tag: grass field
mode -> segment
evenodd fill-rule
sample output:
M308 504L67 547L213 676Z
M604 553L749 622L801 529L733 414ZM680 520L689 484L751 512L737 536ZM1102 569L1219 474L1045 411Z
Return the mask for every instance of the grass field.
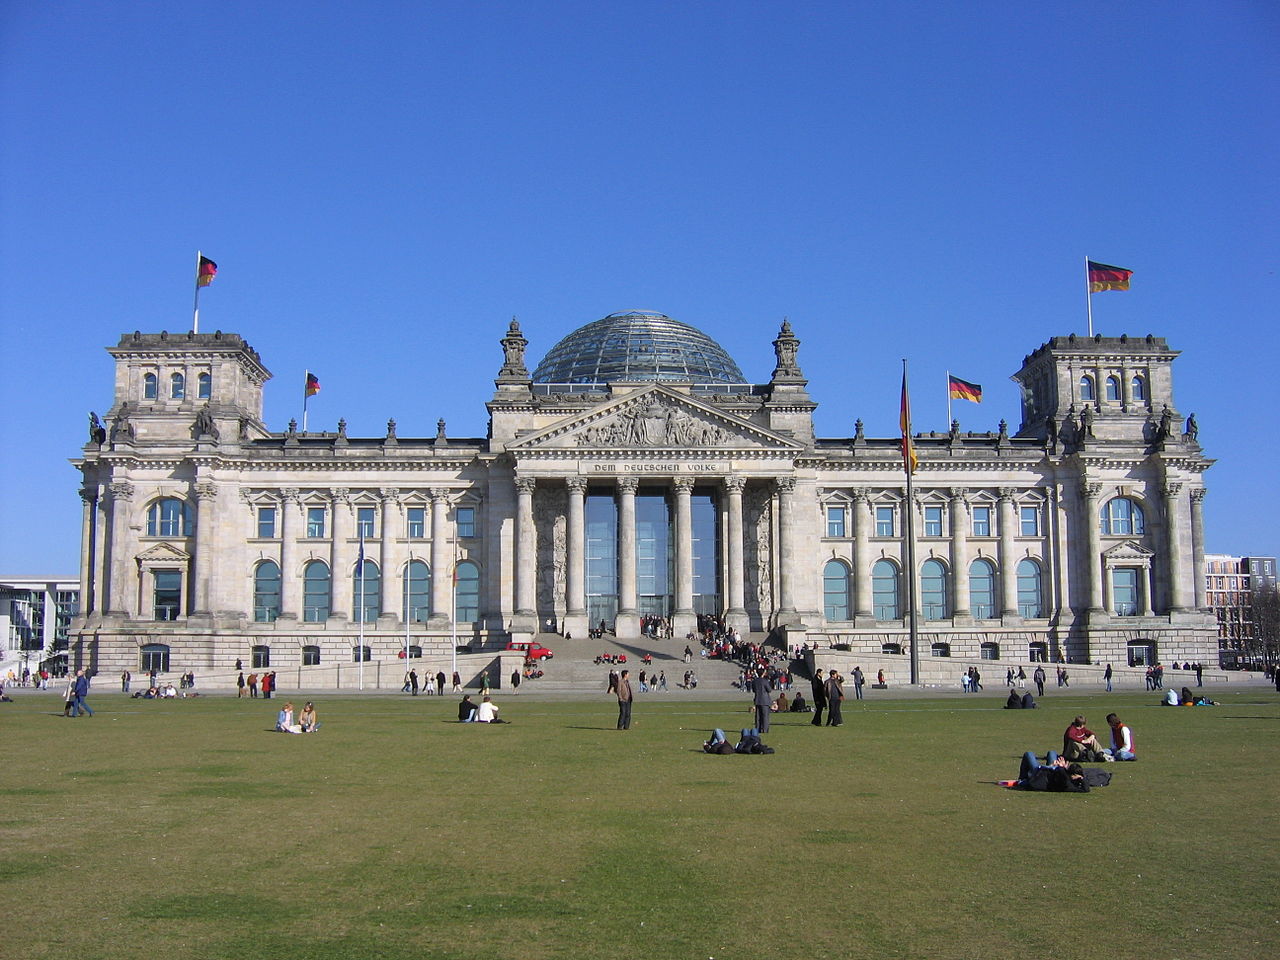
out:
M1000 711L1000 695L848 703L845 727L814 729L801 717L781 717L766 738L774 756L707 756L699 745L715 725L732 733L749 722L745 702L638 701L632 731L616 732L612 702L501 698L509 726L457 725L454 698L325 698L317 702L324 728L315 736L273 735L274 702L219 698L151 703L97 694L95 718L61 719L57 696L28 694L0 711L6 758L1 786L0 906L4 920L0 956L18 958L210 957L259 958L790 958L901 957L1259 958L1280 956L1280 842L1277 825L1280 696L1253 689L1212 708L1158 708L1153 695L1051 697L1035 712ZM1114 783L1087 795L1029 794L997 788L993 780L1015 776L1020 752L1057 746L1070 716L1083 711L1096 731L1111 708L1131 722L1141 760L1108 766Z

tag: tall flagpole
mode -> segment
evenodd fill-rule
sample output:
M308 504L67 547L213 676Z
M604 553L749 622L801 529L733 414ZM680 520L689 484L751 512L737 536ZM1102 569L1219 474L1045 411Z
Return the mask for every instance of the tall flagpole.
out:
M359 607L357 614L358 620L358 655L360 666L359 688L362 692L364 688L364 666L365 660L364 643L364 575L363 571L364 561L364 537L363 526L361 526L359 536L359 548L357 568Z
M908 616L910 655L910 683L914 686L920 684L916 590L914 500L912 451L911 438L912 434L907 375L907 360L903 358L903 372L902 425L904 440L904 469L906 473L906 503L904 504L908 595Z
M947 428L949 431L952 421L952 416L951 391L950 384L951 380L949 370L946 371L947 383Z
M1093 338L1093 327L1091 305L1091 295L1089 275L1089 258L1085 256L1086 292L1087 309L1088 323L1088 337Z
M308 389L308 383L310 375L309 370L304 370L304 404L302 430L304 434L307 432L307 412L309 396Z
M203 254L198 249L197 253L195 277L195 286L193 316L193 333L199 333L199 319L200 271L200 262Z

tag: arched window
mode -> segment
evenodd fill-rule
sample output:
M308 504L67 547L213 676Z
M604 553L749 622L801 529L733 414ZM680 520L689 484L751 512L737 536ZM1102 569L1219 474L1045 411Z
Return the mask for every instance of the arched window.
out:
M155 643L145 644L141 649L140 671L144 673L168 673L170 668L170 648L167 644Z
M883 559L876 562L872 569L872 590L874 614L877 620L884 621L901 619L899 571L897 566L891 561Z
M269 668L271 664L270 659L270 647L267 645L254 645L251 649L251 664L254 669L258 669Z
M328 565L322 561L314 560L307 563L304 569L304 622L322 622L328 619L330 611L330 573Z
M171 375L171 399L185 399L185 376L181 373L175 373Z
M157 399L158 393L158 379L155 373L148 373L144 375L143 384L143 399L152 400Z
M472 561L460 561L456 567L455 600L455 610L456 622L465 623L479 621L479 592L480 584L478 567Z
M1142 376L1133 376L1131 383L1131 393L1134 401L1144 401L1147 399L1145 382Z
M306 645L302 647L302 666L318 666L321 662L321 653L319 645Z
M972 617L979 619L989 619L996 616L995 603L995 568L989 560L979 558L970 565L970 606Z
M352 608L355 612L354 619L358 622L374 622L381 615L381 581L380 570L376 562L366 559L357 565L359 572L353 573L352 584Z
M1117 401L1121 399L1120 390L1120 380L1115 376L1108 376L1105 381L1106 399L1109 401Z
M281 594L281 578L279 566L273 560L265 560L257 566L254 572L254 622L273 622L279 617Z
M951 653L950 646L947 642L935 642L931 644L931 656L936 657L950 657Z
M1095 384L1093 378L1088 375L1083 375L1080 380L1080 397L1081 401L1094 401L1096 398Z
M198 386L197 399L211 399L211 389L212 381L211 374L207 372L201 372L198 376Z
M431 615L431 583L429 566L422 560L411 560L406 566L404 580L404 607L402 615L405 622L423 623L429 620Z
M947 571L942 562L936 559L928 559L921 565L921 605L925 620L941 620L949 616L947 597Z
M1140 535L1144 534L1144 515L1140 506L1134 501L1125 497L1116 497L1106 503L1101 509L1101 532L1105 535L1121 536Z
M824 567L823 575L825 616L828 621L844 621L849 619L849 580L848 569L841 561L831 560Z
M1041 567L1035 560L1028 558L1020 561L1017 567L1017 595L1019 614L1026 618L1039 618L1044 616Z
M147 518L147 535L153 537L184 537L194 534L194 515L189 503L176 498L164 498L154 502L148 509Z

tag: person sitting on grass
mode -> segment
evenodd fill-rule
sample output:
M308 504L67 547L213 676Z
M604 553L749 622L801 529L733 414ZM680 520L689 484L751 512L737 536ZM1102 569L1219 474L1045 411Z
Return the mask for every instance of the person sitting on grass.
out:
M785 692L782 692L773 704L771 708L771 712L788 712L790 705Z
M286 702L280 711L277 718L276 727L276 732L284 732L292 734L300 734L304 732L302 726L294 721L294 715L293 704L290 702Z
M1068 761L1085 760L1091 760L1102 756L1103 749L1095 734L1085 724L1085 717L1077 715L1065 730L1063 738L1063 755Z
M459 703L458 716L459 722L473 722L477 710L476 705L472 703L470 695L464 695Z
M1111 728L1111 749L1104 753L1109 759L1120 761L1136 761L1136 752L1134 748L1134 740L1130 728L1120 720L1115 713L1107 714L1107 722Z
M792 702L789 709L790 712L802 713L811 712L811 709L803 696L803 693L798 692L795 698Z
M299 722L303 733L312 733L318 730L319 724L314 707L312 702L308 701L305 705L299 717Z
M482 723L505 723L498 718L498 706L492 702L490 697L486 695L475 712L475 721Z
M1022 709L1022 701L1021 697L1016 690L1010 690L1004 709Z

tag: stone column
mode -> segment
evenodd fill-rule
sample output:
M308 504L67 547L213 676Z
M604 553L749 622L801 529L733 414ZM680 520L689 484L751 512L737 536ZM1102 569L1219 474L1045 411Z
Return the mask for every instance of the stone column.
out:
M674 480L675 500L675 609L673 619L673 629L676 636L686 634L696 626L696 620L693 608L693 561L691 496L694 483L693 478L681 477Z
M794 602L794 568L798 560L794 550L795 534L792 528L793 518L792 502L796 481L792 478L781 478L776 481L778 504L778 547L776 555L778 567L779 599L776 622L780 625L798 620Z
M298 488L283 488L280 492L279 508L281 548L281 590L279 619L290 619L297 620L302 618L301 572L298 568L298 551L296 523L300 525L302 518Z
M1094 613L1104 611L1100 538L1099 498L1102 487L1101 483L1089 481L1081 483L1081 493L1084 505L1082 520L1085 536L1082 570L1087 591L1089 612Z
M82 501L82 532L80 562L81 606L81 615L88 615L96 610L95 594L96 580L93 564L94 555L95 511L97 493L95 488L83 487L79 490Z
M132 616L136 614L135 605L138 599L138 588L136 575L131 575L132 559L129 555L132 551L132 545L129 535L129 527L132 517L133 485L125 480L110 483L111 503L110 536L109 555L111 559L111 568L106 593L107 614L118 616Z
M192 582L188 591L189 603L188 614L205 615L210 614L210 578L215 567L215 541L217 488L215 484L207 481L196 483L195 493L197 502L193 556L189 573Z
M1001 593L1000 602L1000 615L1004 618L1018 617L1016 565L1014 531L1016 521L1015 498L1016 489L1002 486L999 490L998 513L999 535L1000 571L999 581Z
M1167 562L1166 566L1169 582L1169 613L1182 613L1187 611L1190 606L1185 575L1185 567L1182 542L1183 536L1183 526L1180 495L1183 483L1175 481L1165 481L1162 490L1166 522L1167 546Z
M953 601L953 613L956 618L971 617L968 541L969 521L967 498L968 488L958 487L950 489L950 521L952 576L954 594Z
M444 625L449 623L453 617L451 593L454 570L449 552L447 529L447 516L449 504L449 491L444 488L432 488L430 492L431 500L431 542L430 551L431 573L431 613L430 622L435 625Z
M852 522L854 539L853 582L855 619L874 619L871 572L872 554L870 539L872 524L870 498L867 490L857 489L852 492Z
M93 522L94 531L92 565L94 579L95 611L99 616L104 615L109 609L108 598L111 572L110 566L109 530L110 520L107 491L103 486L96 486L94 491Z
M1199 487L1190 490L1191 510L1191 531L1193 543L1193 576L1195 604L1197 609L1207 608L1204 545L1203 500L1206 492L1205 488Z
M631 477L623 477L618 480L619 507L618 512L618 571L619 605L616 628L617 637L633 637L639 634L637 599L637 555L635 501L638 479Z
M745 599L744 541L743 495L746 479L739 477L729 477L724 480L728 501L728 518L726 540L726 552L728 568L728 606L726 618L730 625L743 629L746 622Z
M379 565L382 596L380 606L382 617L403 621L402 601L403 591L402 580L403 572L396 561L394 520L399 499L399 490L395 488L384 488L377 491L380 499L379 521L377 531L379 538Z
M1122 364L1120 374L1120 394L1122 402L1122 410L1127 412L1132 408L1133 400L1131 387L1132 373L1132 369L1126 364Z
M529 477L517 477L514 482L517 493L515 579L515 617L531 620L535 614L535 577L537 565L533 508L533 498L537 480Z
M566 623L563 628L584 637L586 630L585 583L585 501L587 482L585 477L568 477L566 481L568 500L566 540Z
M355 610L345 611L354 600L354 585L353 572L354 556L351 551L352 513L348 488L334 488L330 490L331 548L331 596L330 619L354 619Z

